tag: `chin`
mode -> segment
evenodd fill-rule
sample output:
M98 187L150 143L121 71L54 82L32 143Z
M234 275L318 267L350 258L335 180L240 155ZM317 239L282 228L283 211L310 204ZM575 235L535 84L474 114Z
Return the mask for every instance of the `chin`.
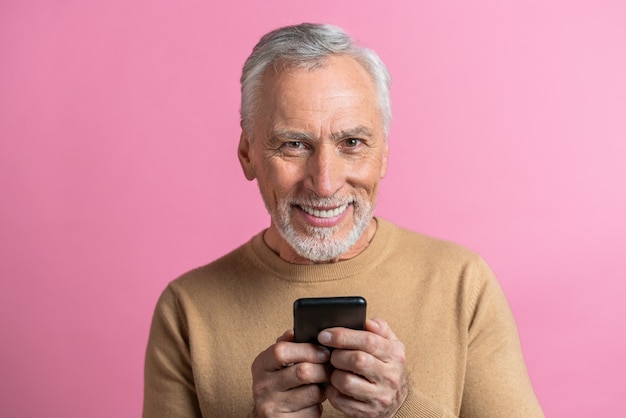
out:
M359 225L355 225L343 236L337 236L340 229L336 227L328 228L307 228L307 232L296 232L293 226L289 225L283 230L281 227L280 231L282 236L298 255L314 262L328 262L336 260L349 251L356 243L362 235L365 229Z

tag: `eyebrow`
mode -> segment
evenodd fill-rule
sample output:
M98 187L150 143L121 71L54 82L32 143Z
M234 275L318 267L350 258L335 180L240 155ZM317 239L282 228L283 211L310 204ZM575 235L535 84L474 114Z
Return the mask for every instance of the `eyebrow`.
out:
M370 129L362 125L355 126L356 127L331 133L330 137L332 141L344 138L359 137L372 137L372 133ZM316 140L316 137L310 133L306 132L289 130L280 130L273 130L270 137L275 138L286 139L296 141L304 141L302 140L312 141Z
M296 141L309 140L314 140L314 136L309 133L299 131L285 130L276 130L271 132L271 137L274 138L286 139Z
M359 138L368 137L366 138L372 137L372 133L370 129L363 125L359 125L355 127L345 130L338 131L331 134L331 139L336 140L344 138L350 138L354 137Z

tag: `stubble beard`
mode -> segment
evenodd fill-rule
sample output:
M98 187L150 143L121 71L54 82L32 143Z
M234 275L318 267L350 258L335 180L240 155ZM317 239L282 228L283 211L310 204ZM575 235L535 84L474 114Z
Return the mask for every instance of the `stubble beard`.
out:
M367 199L360 196L321 198L309 196L305 197L288 197L280 200L274 214L265 203L270 215L280 234L294 250L298 255L314 262L327 262L338 258L352 248L365 231L373 217L374 205ZM326 227L315 227L308 225L304 226L304 231L296 229L291 219L295 207L300 205L312 207L338 207L348 202L353 206L354 223L345 237L335 236L340 230L340 226Z

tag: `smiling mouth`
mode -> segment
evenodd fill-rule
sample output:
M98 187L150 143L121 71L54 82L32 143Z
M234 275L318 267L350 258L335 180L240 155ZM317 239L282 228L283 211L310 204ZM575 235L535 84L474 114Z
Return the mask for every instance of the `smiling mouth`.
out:
M322 209L322 210L306 206L298 205L299 208L308 214L318 218L333 218L338 216L342 214L346 210L350 203L346 203L334 209Z

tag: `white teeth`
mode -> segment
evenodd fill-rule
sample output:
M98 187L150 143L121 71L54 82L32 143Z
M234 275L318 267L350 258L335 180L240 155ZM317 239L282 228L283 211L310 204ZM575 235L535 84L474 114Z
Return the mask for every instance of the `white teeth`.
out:
M327 218L336 217L343 213L346 209L348 207L348 203L334 209L328 210L319 210L311 208L304 206L299 206L302 210L311 215L320 218Z

